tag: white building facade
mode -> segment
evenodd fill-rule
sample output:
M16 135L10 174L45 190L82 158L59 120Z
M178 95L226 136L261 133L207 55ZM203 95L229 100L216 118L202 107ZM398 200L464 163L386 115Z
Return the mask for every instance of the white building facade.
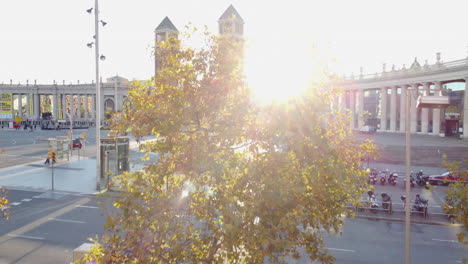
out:
M410 68L397 70L386 71L384 64L382 73L366 75L361 74L355 77L342 78L334 82L335 86L343 88L345 92L338 98L336 103L343 106L351 112L350 128L359 129L365 125L375 125L380 132L405 132L405 119L410 118L410 133L427 134L442 136L460 136L468 140L468 90L468 58L444 63L440 62L440 53L437 53L437 63L428 66L427 61L422 67L416 58ZM435 96L450 96L450 106L445 109L416 108L416 104L418 95ZM410 92L415 90L419 93L411 92L411 115L406 117L405 99ZM456 85L457 89L450 89Z
M56 84L38 84L35 82L31 84L13 84L11 81L10 84L0 84L0 100L2 104L0 115L0 121L10 121L20 116L23 120L37 120L48 119L53 120L68 119L70 115L74 121L94 121L96 114L96 92L94 83L84 84ZM126 100L130 84L128 80L118 76L108 78L106 82L101 82L101 114L103 119L106 111L121 111L123 103Z

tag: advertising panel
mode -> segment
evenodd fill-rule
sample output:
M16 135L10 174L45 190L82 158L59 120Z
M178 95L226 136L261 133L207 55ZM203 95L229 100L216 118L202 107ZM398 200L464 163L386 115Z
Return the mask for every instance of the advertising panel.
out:
M3 119L11 119L13 118L12 111L13 104L12 103L12 94L10 93L1 93L0 96L0 118Z

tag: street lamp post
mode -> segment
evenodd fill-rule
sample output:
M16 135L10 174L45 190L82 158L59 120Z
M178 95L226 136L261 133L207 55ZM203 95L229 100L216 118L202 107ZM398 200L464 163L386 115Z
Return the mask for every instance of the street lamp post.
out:
M101 113L101 92L99 70L99 60L105 60L105 55L99 55L99 22L101 22L104 27L107 23L99 19L99 15L98 0L95 0L95 5L94 9L95 17L95 31L94 42L88 43L87 45L90 49L95 44L95 68L96 80L95 84L96 94L96 101L95 99L96 109L95 123L96 131L96 189L99 190L101 189L101 184L100 180L101 172L100 142L100 135ZM88 13L92 13L93 7L87 10Z
M410 252L411 254L410 245L410 217L411 213L410 184L410 168L411 164L410 141L410 114L411 110L410 105L411 97L412 97L410 88L408 88L406 99L406 131L406 182L405 191L406 195L405 204L405 263L410 264L411 260Z
M411 264L410 235L411 206L410 187L411 184L410 179L411 155L410 148L410 126L411 102L412 96L418 96L418 90L417 86L415 86L415 89L408 88L408 92L406 94L406 126L405 130L406 134L406 146L405 150L406 158L406 176L405 193L406 197L405 202L405 264ZM449 97L441 95L443 90L437 89L433 89L441 94L437 96L427 96L427 94L423 93L423 96L419 96L417 100L416 108L443 108L447 107L450 103Z
M98 0L95 0L95 47L96 83L95 81L96 87L96 120L95 124L96 130L96 190L100 190L101 186L100 185L101 170L100 149L100 140L101 106L100 98L101 98L100 84L99 71L99 17Z

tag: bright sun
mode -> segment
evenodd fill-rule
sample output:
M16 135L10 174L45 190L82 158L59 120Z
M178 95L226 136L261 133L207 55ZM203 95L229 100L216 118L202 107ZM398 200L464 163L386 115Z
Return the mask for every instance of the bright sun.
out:
M255 52L247 50L246 55L246 63L245 68L248 85L252 88L255 96L258 101L265 103L273 101L284 102L293 97L298 96L304 92L311 84L311 82L316 81L321 71L317 68L323 68L323 58L319 59L305 49L294 49L290 47L286 47L275 50L258 50Z

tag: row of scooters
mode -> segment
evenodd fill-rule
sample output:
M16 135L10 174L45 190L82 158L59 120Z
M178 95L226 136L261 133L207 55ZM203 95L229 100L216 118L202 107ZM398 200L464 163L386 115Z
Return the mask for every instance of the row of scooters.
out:
M413 205L413 209L416 211L421 212L426 217L429 204L428 206L428 200L424 198L419 194L416 194L416 196ZM366 193L368 194L367 201L367 205L371 212L376 212L379 207L379 205L377 202L376 197L373 191L370 190ZM390 196L386 193L381 193L382 203L382 209L388 210L392 211L392 203L391 196ZM403 204L403 209L405 208L406 202L406 195L403 194L400 198Z
M399 176L397 172L395 171L391 172L390 174L388 169L386 170L378 171L375 169L371 169L368 175L368 177L367 182L371 184L377 184L379 181L381 185L385 185L387 183L394 186L397 184L397 180ZM427 184L423 178L423 171L421 170L415 174L413 173L410 174L410 184L413 188L416 184L420 186L426 186ZM404 187L406 183L406 179L403 180L404 185Z

